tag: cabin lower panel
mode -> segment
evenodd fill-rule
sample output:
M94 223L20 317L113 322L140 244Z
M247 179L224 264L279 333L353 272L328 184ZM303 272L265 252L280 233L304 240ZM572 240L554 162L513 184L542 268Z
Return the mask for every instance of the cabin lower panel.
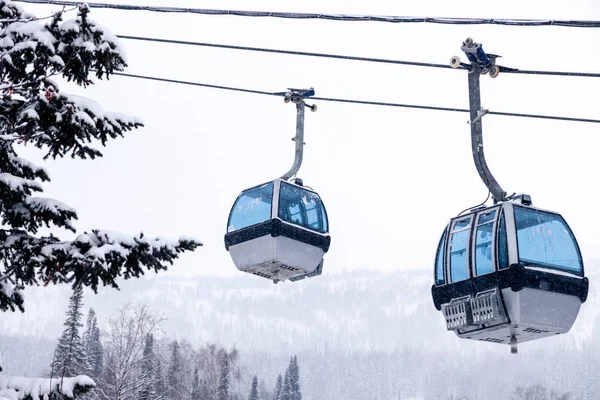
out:
M515 335L519 344L525 342L568 332L571 328L579 312L582 303L579 297L529 288L525 288L514 293L511 288L501 290L509 321L493 326L484 327L472 325L453 330L461 338L509 345L511 336Z
M324 252L321 248L282 236L273 237L270 234L230 246L229 251L234 263L239 270L273 280L282 281L306 275L314 272L323 260Z
M486 342L502 344L510 344L511 335L514 333L517 339L517 343L521 343L543 338L556 335L565 332L556 332L536 329L529 326L520 326L515 328L508 324L504 324L495 328L490 328L463 334L454 331L460 338L476 340Z
M581 307L581 300L577 297L564 294L529 288L525 288L515 293L510 289L505 289L502 291L507 310L513 324L530 326L535 329L553 331L563 333L568 332L574 323Z

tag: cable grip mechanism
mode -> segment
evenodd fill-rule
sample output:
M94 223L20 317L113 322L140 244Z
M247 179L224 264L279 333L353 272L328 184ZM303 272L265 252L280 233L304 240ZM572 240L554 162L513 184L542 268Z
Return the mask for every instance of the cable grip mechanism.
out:
M288 88L288 92L282 93L284 97L284 102L287 103L292 102L298 105L302 103L304 99L315 95L315 91L314 88L306 89L300 89ZM311 109L312 112L316 112L318 108L316 104L310 105L305 103L306 106Z

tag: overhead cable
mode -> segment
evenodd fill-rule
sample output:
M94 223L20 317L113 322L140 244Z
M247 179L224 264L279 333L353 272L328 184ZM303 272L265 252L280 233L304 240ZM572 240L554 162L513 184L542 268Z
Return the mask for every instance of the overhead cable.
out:
M406 61L387 59L364 57L342 55L288 50L264 48L243 46L219 44L189 41L144 37L124 35L116 35L122 39L155 42L170 44L189 45L194 46L220 48L227 49L281 54L303 56L326 58L369 62L395 64L416 66L425 67L444 68L453 69L447 64L443 64L420 62ZM465 69L465 67L459 67Z
M187 13L216 16L268 17L272 18L345 21L358 22L416 23L454 24L459 25L497 25L520 26L553 26L587 28L600 28L600 21L590 20L561 20L539 19L513 19L479 18L429 17L360 15L282 12L254 11L191 8L179 7L100 3L86 3L91 8L97 8L168 13ZM26 3L75 6L81 2L57 0L13 0Z
M325 97L310 97L311 100L367 105L392 107L418 109L438 111L457 112L469 113L469 109L445 107L385 102L371 101L351 99L344 99ZM125 73L114 73L114 75L133 78L186 85L249 93L273 96L284 96L284 94L279 92L272 92L217 85L165 78ZM488 114L492 115L531 118L567 121L575 122L600 123L600 120L596 119L556 116L550 115L530 114L506 112L488 111Z
M116 72L112 74L121 76L149 80L186 85L203 87L224 90L233 91L256 94L276 96L280 96L280 94L274 92L270 92L257 90L238 88L226 86L217 85L200 83L181 80L172 79L140 75L125 73Z
M365 57L343 55L278 49L255 47L242 46L180 40L124 35L116 35L121 39L183 45L217 48L236 50L260 52L301 56L325 58L368 62L415 66L420 67L425 67L449 69L454 69L448 64L421 62L400 60ZM501 67L501 72L505 73L522 74L547 75L562 76L589 77L600 78L600 73L553 71L529 70L523 70L512 68ZM457 70L465 70L469 68L461 65Z

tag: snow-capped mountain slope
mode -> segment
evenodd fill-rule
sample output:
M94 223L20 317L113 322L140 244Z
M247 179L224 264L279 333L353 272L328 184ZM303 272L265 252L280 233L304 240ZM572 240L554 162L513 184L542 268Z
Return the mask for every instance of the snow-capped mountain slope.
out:
M484 348L494 351L508 351L504 346L490 345L457 339L454 334L446 331L443 317L434 308L430 297L431 273L411 270L388 273L369 271L356 271L335 275L324 275L294 283L287 282L276 285L267 280L243 274L235 278L219 278L199 277L195 279L172 278L157 276L123 282L120 291L104 288L96 295L87 291L84 299L85 307L94 307L101 321L114 314L118 307L128 301L144 302L157 312L162 312L167 319L165 329L169 335L195 343L216 342L245 349L264 350L286 349L297 350L389 351L409 347L436 350L461 349L469 351ZM26 294L26 313L5 313L0 320L0 334L14 335L23 333L55 339L60 335L70 288L63 286L30 289ZM568 335L542 340L544 347L553 346L575 348L592 339L600 311L595 307L599 299L593 268L588 267L591 283L589 299L583 306L576 324ZM525 344L523 348L540 346L534 342Z
M122 282L121 291L103 289L96 295L87 292L84 301L86 307L94 307L101 321L115 314L118 307L128 301L141 301L166 317L165 330L171 338L186 339L195 344L217 342L229 347L234 345L241 350L245 377L258 374L270 386L292 355L297 353L300 364L304 399L329 400L342 398L371 399L403 399L410 396L446 400L450 394L497 400L509 398L516 386L538 383L555 389L593 397L599 389L593 371L600 367L598 292L596 283L600 276L589 264L587 269L590 280L590 294L569 334L521 344L518 356L511 355L508 346L461 340L446 330L443 318L434 308L430 297L431 273L427 271L401 271L390 273L354 271L336 275L328 274L298 282L274 285L269 281L243 274L235 278L209 278L185 279L160 276ZM26 313L0 315L0 339L4 335L20 336L24 334L47 338L37 344L54 342L60 334L70 291L67 286L29 289L26 299ZM13 351L9 342L0 342L6 356L14 361L23 357ZM49 364L51 348L38 353L42 365ZM36 367L13 364L8 365L12 370L26 373ZM21 340L16 346L23 348L28 345Z

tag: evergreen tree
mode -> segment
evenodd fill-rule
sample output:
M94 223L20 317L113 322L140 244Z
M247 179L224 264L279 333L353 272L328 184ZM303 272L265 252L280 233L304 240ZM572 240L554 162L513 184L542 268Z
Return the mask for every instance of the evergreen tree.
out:
M101 375L103 370L103 360L104 358L100 335L101 335L98 325L95 317L92 324L92 330L90 338L90 351L88 360L89 360L91 371L91 377L97 377Z
M283 379L281 374L279 374L276 383L276 387L275 385L273 400L283 400Z
M91 307L88 311L88 316L87 316L85 329L82 337L82 341L84 346L86 350L86 354L89 354L90 339L92 327L92 322L95 316L95 312Z
M229 358L226 352L221 350L220 363L220 374L217 389L217 400L229 400L229 375L230 371Z
M154 339L152 334L148 334L145 340L145 344L143 352L143 356L140 379L143 387L140 393L139 400L150 400L154 399L155 395L154 385L155 381L155 368L154 361L155 363L154 350Z
M291 358L288 366L286 370L284 379L283 384L282 394L280 396L281 400L302 400L302 395L300 390L299 377L299 369L297 361L297 358L294 354ZM277 395L277 386L276 388L276 397ZM278 386L279 384L279 378L278 380Z
M88 375L94 380L102 375L103 367L103 350L100 338L100 331L97 322L97 318L94 310L90 307L88 314L86 329L83 336L83 343L86 350L86 357L88 361L89 367Z
M23 290L28 286L68 283L76 290L86 285L96 292L99 285L108 285L118 289L116 278L138 278L147 270L165 270L183 251L192 251L203 244L193 239L168 240L147 238L142 234L131 236L95 229L77 236L75 240L62 242L52 232L47 236L38 235L40 228L62 227L75 233L74 221L79 217L74 209L59 201L34 195L43 192L42 183L50 180L47 170L19 156L17 152L19 146L32 145L46 152L44 159L69 156L82 159L102 157L97 147L143 125L137 118L106 112L92 100L62 92L53 77L60 77L83 88L93 84L93 75L100 81L127 66L123 50L116 36L90 19L90 9L86 3L76 3L76 17L63 23L65 9L46 17L37 18L9 0L0 0L0 50L2 54L0 94L0 311L24 311ZM70 375L74 371L85 372L88 368L83 357L86 352L78 331L82 321L76 312L68 318L70 332L61 336L51 368L51 375ZM73 383L75 396L89 391L94 386ZM99 343L99 330L87 330L92 342ZM48 396L54 398L63 397L62 388L58 387ZM101 355L101 347L96 347L91 358ZM98 374L102 366L96 363L90 367Z
M289 366L286 370L284 377L282 394L281 397L282 400L292 400L292 392L290 378L290 371Z
M299 379L300 379L299 372L299 368L296 355L294 355L290 361L289 369L290 371L290 380L291 400L302 400L302 395L301 395Z
M33 195L43 191L42 183L51 180L46 170L17 155L17 148L29 144L46 151L45 158L62 158L69 155L73 158L92 159L103 155L96 147L144 125L137 118L106 112L94 101L62 92L52 77L57 76L84 88L92 84L92 76L100 80L126 68L125 55L117 37L90 19L90 8L84 3L78 3L76 18L63 23L63 12L57 12L49 18L36 18L9 0L0 0L0 46L2 55L0 101L0 311L24 311L23 289L28 286L65 283L88 286L96 291L99 283L117 288L116 278L138 278L146 270L163 271L182 251L191 251L202 244L192 239L169 240L147 238L141 233L135 237L99 230L84 232L71 241L62 242L54 235L38 236L39 228L54 226L76 232L73 221L79 217L74 209L59 201Z
M90 369L86 355L87 353L78 330L83 326L82 319L83 315L81 311L83 295L83 289L81 285L76 285L70 298L68 310L66 315L65 328L61 336L58 341L53 360L50 367L52 377L67 377L87 374Z
M169 366L167 382L168 384L168 390L170 397L175 400L181 398L182 388L182 383L183 361L181 354L180 347L176 339L171 346L171 354Z
M258 380L257 376L254 376L252 382L250 394L249 396L249 400L259 400L258 391Z

